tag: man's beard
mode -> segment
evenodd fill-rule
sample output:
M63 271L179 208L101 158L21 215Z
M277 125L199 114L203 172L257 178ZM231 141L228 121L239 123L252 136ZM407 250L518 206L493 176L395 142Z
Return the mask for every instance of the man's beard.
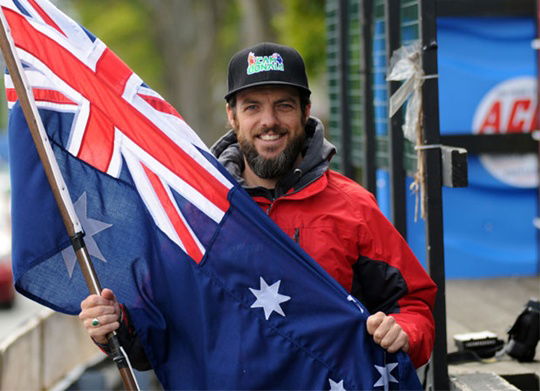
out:
M258 153L254 145L244 138L239 139L240 150L243 154L247 163L257 176L264 179L274 179L282 177L291 171L299 155L303 148L305 140L305 135L303 131L300 134L289 142L284 150L277 156L273 158L265 158ZM284 132L280 129L276 129L277 134Z

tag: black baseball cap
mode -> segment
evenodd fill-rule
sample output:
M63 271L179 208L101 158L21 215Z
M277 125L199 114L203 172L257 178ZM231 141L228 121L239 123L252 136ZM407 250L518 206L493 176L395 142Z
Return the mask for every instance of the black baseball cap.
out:
M293 48L278 44L269 42L263 42L239 51L231 58L228 68L228 92L224 99L228 100L235 93L244 89L251 87L263 85L287 85L297 87L306 92L310 95L304 62L300 54Z

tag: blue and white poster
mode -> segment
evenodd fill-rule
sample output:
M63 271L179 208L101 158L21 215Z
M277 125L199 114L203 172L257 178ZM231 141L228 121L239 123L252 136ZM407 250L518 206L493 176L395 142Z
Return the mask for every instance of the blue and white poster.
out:
M441 134L486 134L531 133L535 125L536 89L536 67L535 52L531 45L535 35L534 18L438 18L439 109ZM534 275L539 274L537 229L534 224L537 214L537 193L538 179L536 154L468 154L469 187L465 188L443 188L445 260L447 278L481 278ZM418 198L407 189L407 239L419 259L426 265L425 223L417 216ZM387 133L385 75L381 72L374 72L374 99L377 135L382 135ZM383 213L390 217L389 172L380 168L377 172L377 198ZM384 69L384 40L374 39L374 69ZM377 37L381 37L384 26L380 23L375 25ZM407 188L411 183L413 178L407 177Z
M441 134L487 134L530 133L535 124L536 90L536 62L531 43L535 36L534 18L439 18L438 23L440 116ZM443 197L446 273L448 278L477 278L534 275L538 273L537 232L534 223L537 212L537 159L536 154L469 154L469 187L458 189L443 188ZM420 225L410 222L409 237L416 252L420 257L424 256L423 231L419 232Z

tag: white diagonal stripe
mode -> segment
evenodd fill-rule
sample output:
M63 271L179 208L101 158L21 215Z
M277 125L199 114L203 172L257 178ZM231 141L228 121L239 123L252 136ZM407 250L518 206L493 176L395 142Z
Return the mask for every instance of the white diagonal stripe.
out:
M48 66L31 54L17 47L17 53L22 62L28 64L39 72L43 74L45 79L49 79L50 86L54 85L53 89L59 91L69 99L79 104L84 99L82 95L54 73ZM28 74L26 70L24 74ZM33 83L31 87L34 87Z
M170 200L178 215L186 227L188 231L193 239L195 243L203 255L205 253L205 249L195 233L192 231L191 227L185 217L181 211L178 207L173 195L168 185L159 178Z
M90 103L86 100L81 104L79 106L79 110L75 114L73 121L71 125L70 136L66 146L67 151L74 156L78 156L81 147L89 117L90 113Z
M161 204L155 192L153 187L149 181L140 162L134 154L128 150L124 150L123 155L137 189L141 197L152 217L155 223L158 227L164 233L186 253L186 250L171 222Z
M121 172L122 164L121 145L124 138L119 130L115 127L114 135L113 148L111 159L109 165L107 169L107 173L113 177L118 178Z
M213 220L219 224L224 215L224 211L220 209L202 194L182 179L173 173L153 157L124 135L122 143L122 152L125 156L128 150L132 153L157 175L165 180L165 182L196 207Z

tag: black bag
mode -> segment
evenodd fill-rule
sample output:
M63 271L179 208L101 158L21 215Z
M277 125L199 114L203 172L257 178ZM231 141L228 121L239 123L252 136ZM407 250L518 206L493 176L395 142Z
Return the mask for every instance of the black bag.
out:
M520 314L511 328L508 332L509 338L508 342L505 348L507 354L521 362L529 362L534 360L535 352L537 344L540 339L540 301L531 299L521 314Z

